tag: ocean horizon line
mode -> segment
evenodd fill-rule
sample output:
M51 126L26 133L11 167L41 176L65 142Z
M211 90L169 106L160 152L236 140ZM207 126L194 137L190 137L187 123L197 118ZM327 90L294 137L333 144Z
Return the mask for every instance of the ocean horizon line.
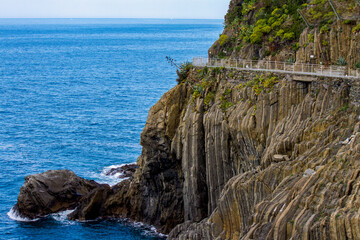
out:
M223 20L225 19L209 18L151 18L143 17L145 18L139 17L134 18L128 17L115 17L117 18L109 17L0 17L0 19L69 19L67 20L76 19L110 19L108 20L115 19L132 19L137 20L135 19L148 20L146 19L153 20Z
M39 24L70 24L68 25L77 24L81 24L79 25L86 24L206 24L210 24L214 23L219 24L224 20L222 19L181 19L159 18L0 18L0 25L16 25L20 24L24 25Z

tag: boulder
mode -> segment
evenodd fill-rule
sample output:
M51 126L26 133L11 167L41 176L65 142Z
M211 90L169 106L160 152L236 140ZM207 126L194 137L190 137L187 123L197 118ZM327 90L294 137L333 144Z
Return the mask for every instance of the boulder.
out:
M29 219L33 219L45 216L49 214L70 209L74 209L79 204L79 200L93 190L102 186L94 181L81 178L71 171L67 170L52 170L39 174L31 175L26 177L24 185L21 187L17 202L13 209L22 217L25 217Z

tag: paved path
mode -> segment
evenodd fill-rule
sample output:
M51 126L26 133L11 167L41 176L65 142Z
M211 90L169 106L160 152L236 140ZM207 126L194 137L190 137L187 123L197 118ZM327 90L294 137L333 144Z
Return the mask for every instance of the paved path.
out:
M193 65L200 67L223 67L233 69L252 71L284 73L298 75L303 75L319 77L323 76L324 77L345 78L348 79L360 79L360 69L350 69L345 66L328 66L316 64L296 63L279 62L269 61L257 61L238 59L237 60L231 59L215 59L207 58L197 57L193 59Z

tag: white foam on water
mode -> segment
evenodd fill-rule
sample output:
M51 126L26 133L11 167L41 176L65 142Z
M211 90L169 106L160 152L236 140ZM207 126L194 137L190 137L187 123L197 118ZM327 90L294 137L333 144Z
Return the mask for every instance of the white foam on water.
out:
M75 224L75 222L73 221L68 220L67 215L73 212L75 210L68 210L60 212L52 214L51 213L51 217L55 220L60 222L64 224L71 225Z
M39 220L39 218L33 219L25 218L20 216L17 211L13 208L11 208L9 212L7 214L10 219L21 222L34 222L38 220Z
M135 228L142 228L145 235L148 235L155 236L153 235L164 238L168 236L167 235L160 233L157 230L154 226L145 224L146 223L138 222L131 222L130 225Z
M108 184L111 186L113 186L129 178L118 178L121 177L122 173L117 173L113 175L106 175L111 169L115 168L119 168L126 165L136 164L136 162L133 163L129 163L117 165L113 165L102 168L104 169L100 172L102 173L93 173L93 172L89 174L91 178L92 178L96 181L102 184Z

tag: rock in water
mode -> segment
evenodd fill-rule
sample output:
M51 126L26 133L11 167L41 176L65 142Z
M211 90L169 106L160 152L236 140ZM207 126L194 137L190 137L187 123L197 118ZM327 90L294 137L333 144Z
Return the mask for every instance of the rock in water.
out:
M110 176L117 176L121 179L131 177L135 172L138 167L137 164L127 164L119 167L115 167L110 169L110 170L105 173L105 175Z
M79 200L85 195L96 188L103 186L92 180L86 180L77 176L76 174L68 170L52 170L39 174L31 175L26 177L24 185L21 187L17 202L14 208L20 216L32 219L45 216L49 214L75 208L78 204Z

